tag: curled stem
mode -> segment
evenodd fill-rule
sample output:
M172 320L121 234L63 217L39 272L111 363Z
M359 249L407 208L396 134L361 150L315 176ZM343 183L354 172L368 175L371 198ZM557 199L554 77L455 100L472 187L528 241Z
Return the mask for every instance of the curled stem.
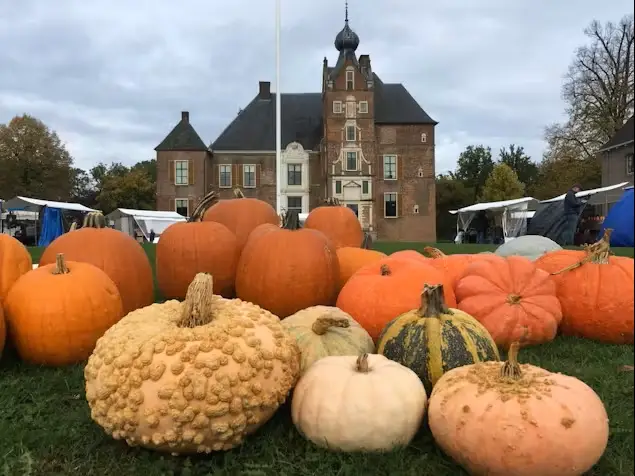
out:
M318 335L324 335L329 329L333 327L346 328L350 327L350 323L348 319L341 317L320 317L314 321L311 328L314 333Z
M203 197L203 198L195 208L193 212L190 215L188 222L196 222L201 221L204 215L207 210L218 202L218 195L213 191Z
M213 320L213 303L214 299L213 290L213 279L211 275L206 273L198 273L188 288L185 299L182 306L179 327L187 327L192 328L208 324Z
M356 365L356 370L361 373L367 373L371 370L370 369L368 362L368 357L370 356L366 353L361 355L357 358Z
M610 255L610 238L613 230L607 227L601 239L591 245L585 245L584 250L586 254L581 260L556 272L551 273L551 275L558 275L575 269L587 263L602 264L608 264Z

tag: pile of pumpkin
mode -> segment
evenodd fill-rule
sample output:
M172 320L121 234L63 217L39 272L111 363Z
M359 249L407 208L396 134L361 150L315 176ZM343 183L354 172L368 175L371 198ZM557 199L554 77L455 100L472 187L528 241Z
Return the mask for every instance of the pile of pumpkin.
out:
M281 225L274 209L264 202L246 198L218 201L212 194L203 200L188 222L171 225L162 235L156 249L156 281L167 302L154 304L152 268L142 247L126 234L106 227L103 215L88 214L83 227L59 237L43 252L39 268L32 270L29 252L15 240L0 234L0 311L0 345L4 342L4 318L19 356L28 362L57 366L89 360L85 368L86 395L93 419L115 438L129 444L178 454L226 450L236 446L265 423L292 392L291 416L300 433L317 445L338 451L386 451L409 443L420 428L425 414L437 445L471 473L501 475L579 475L599 461L608 441L608 418L602 402L592 389L578 379L517 362L518 347L552 341L558 332L614 343L633 343L633 260L608 254L608 237L580 252L554 249L542 255L531 236L496 254L446 256L436 249L426 249L428 257L409 249L388 255L359 247L365 239L355 213L333 201L312 211L301 229L297 214L288 214ZM500 362L499 349L509 352L506 362Z

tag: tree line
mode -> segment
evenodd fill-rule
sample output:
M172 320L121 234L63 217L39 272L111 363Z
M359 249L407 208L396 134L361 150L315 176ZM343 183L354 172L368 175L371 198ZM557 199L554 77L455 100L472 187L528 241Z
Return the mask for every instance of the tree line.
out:
M566 121L545 127L546 150L540 159L529 157L522 146L512 144L500 150L496 158L487 145L470 145L458 156L456 169L450 173L439 175L436 181L437 228L439 237L450 237L455 230L455 219L447 211L482 201L492 201L516 198L526 195L544 199L559 195L575 183L581 183L586 189L601 185L601 168L597 155L598 149L616 133L633 113L634 64L633 14L624 16L618 23L609 22L603 25L594 20L585 31L588 41L576 50L562 85L562 97L565 103ZM73 159L58 135L37 118L25 114L14 118L7 124L0 124L0 198L7 199L20 195L52 200L79 202L107 213L117 208L150 209L155 208L156 160L146 160L129 167L121 163L99 164L86 171L75 167Z

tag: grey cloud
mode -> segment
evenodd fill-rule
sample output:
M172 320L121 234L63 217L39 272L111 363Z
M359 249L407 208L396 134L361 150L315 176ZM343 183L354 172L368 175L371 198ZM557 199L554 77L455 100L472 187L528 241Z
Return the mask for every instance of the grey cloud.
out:
M79 166L87 167L101 160L119 160L130 163L153 156L153 148L179 119L180 110L189 110L192 122L206 142L211 142L256 93L258 80L275 81L274 56L274 1L235 0L229 3L183 0L176 3L65 0L50 2L24 0L0 4L0 123L24 111L40 117L66 141ZM359 53L371 54L372 66L384 81L403 82L420 104L440 123L437 132L437 172L453 169L458 152L471 143L491 145L494 151L512 142L523 146L537 160L541 155L543 126L561 118L560 83L574 49L584 40L582 30L592 19L617 20L633 6L625 0L601 4L588 0L578 0L575 9L543 0L482 0L476 3L457 0L429 3L412 0L350 0L351 25L361 38ZM282 61L282 89L290 92L319 91L322 57L335 61L334 37L343 24L343 0L316 2L283 0Z

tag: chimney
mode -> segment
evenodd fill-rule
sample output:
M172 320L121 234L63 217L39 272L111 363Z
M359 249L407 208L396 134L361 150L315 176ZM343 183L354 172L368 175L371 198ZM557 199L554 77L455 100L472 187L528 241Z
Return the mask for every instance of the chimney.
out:
M270 82L266 81L260 81L259 84L259 96L258 94L259 99L264 100L270 100L271 98L271 86Z
M182 119L181 120L186 123L189 123L189 111L182 111L181 114Z

